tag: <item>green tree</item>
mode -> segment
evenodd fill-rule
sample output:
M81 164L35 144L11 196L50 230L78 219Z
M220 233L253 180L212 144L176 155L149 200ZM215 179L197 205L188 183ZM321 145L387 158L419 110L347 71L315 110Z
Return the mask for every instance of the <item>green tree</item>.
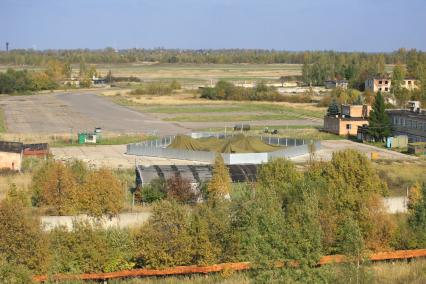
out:
M30 284L35 283L32 278L31 271L30 271L24 266L15 264L3 259L0 259L0 282L6 284L18 284L23 283Z
M340 113L339 107L335 99L333 98L332 102L331 103L328 107L327 111L327 115L333 116L341 114Z
M73 273L108 272L133 268L135 264L131 261L133 257L134 246L132 237L127 230L112 228L106 230L95 224L93 225L87 222L74 222L71 231L64 227L55 227L49 234L49 247L52 254L52 261L49 270L50 273Z
M423 183L422 189L416 202L410 206L412 207L408 222L411 229L414 233L416 237L416 247L421 248L426 247L426 183Z
M387 186L385 182L381 180L372 164L365 155L353 150L347 150L334 153L331 162L326 166L321 174L326 180L326 186L322 187L320 205L327 213L323 218L332 220L339 225L346 218L354 218L359 225L367 247L374 250L385 249L389 246L393 224L384 211L382 200L382 196L387 194ZM322 223L328 225L323 229L326 234L336 235L337 224L331 224L327 219ZM328 239L333 239L327 236ZM371 224L378 224L374 226Z
M162 179L155 179L150 182L150 184L144 186L136 191L135 196L136 199L140 202L152 203L163 199L167 196L166 182Z
M389 117L385 111L385 104L384 99L380 91L376 96L375 102L369 118L369 127L368 131L370 135L379 141L385 138L390 136L392 132L391 131L390 121Z
M406 92L402 92L405 90L403 87L405 75L405 70L403 66L399 64L396 64L393 70L392 79L392 86L391 90L395 97L398 101L400 105L401 106L405 105L405 103L407 99Z
M188 209L184 206L172 201L165 200L160 202L154 206L153 212L151 218L145 223L136 236L137 258L140 265L154 268L165 267L169 267L181 265L190 265L193 258L193 238L190 233L190 217Z

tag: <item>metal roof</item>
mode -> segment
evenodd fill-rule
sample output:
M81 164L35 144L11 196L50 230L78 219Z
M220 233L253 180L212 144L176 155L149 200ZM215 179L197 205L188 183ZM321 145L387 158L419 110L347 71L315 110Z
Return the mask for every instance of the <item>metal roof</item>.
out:
M156 179L164 179L166 180L177 175L190 181L190 183L204 183L210 181L212 177L213 169L213 165L153 165L148 167L140 166L140 165L136 167L136 179L138 184L147 184ZM257 171L258 165L250 164L246 164L242 165L227 165L232 182L249 182L256 181Z
M0 152L19 153L21 153L23 150L23 143L17 142L0 141Z

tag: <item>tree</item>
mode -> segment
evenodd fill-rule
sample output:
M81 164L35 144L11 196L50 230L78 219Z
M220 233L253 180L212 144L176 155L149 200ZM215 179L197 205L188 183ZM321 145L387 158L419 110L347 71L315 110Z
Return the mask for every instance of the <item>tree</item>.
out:
M221 155L217 154L214 162L212 179L210 181L208 185L207 191L209 197L215 198L219 197L220 198L229 197L231 189L231 180L227 166L225 164Z
M29 283L31 283L29 284L35 283L32 278L31 273L29 269L22 265L17 265L6 260L2 259L0 259L0 283L10 284Z
M0 257L10 264L19 266L21 265L34 272L41 273L46 271L48 260L48 254L46 244L46 237L43 232L40 220L23 204L19 198L10 197L0 202Z
M124 201L124 196L123 187L119 180L111 171L104 168L97 170L89 170L85 164L80 161L74 161L70 163L64 164L60 162L48 160L34 174L31 186L32 192L32 199L33 205L40 207L46 206L49 210L51 214L57 214L62 215L84 213L98 218L104 215L112 216L118 214L123 207Z
M60 162L54 161L48 161L38 170L34 174L31 187L32 187L33 195L32 199L35 206L48 206L53 212L51 213L62 215L73 213L77 210L75 200L77 189L77 185L74 176L70 169Z
M194 203L198 200L198 195L195 191L189 180L181 177L181 176L177 174L166 181L166 185L167 197L181 203Z
M382 92L378 92L369 119L369 126L368 131L370 135L379 141L391 135L391 131L390 120L385 110L385 104L384 99L381 93Z
M272 160L265 164L261 166L258 171L258 175L257 179L260 186L265 188L269 188L281 194L286 194L287 191L302 178L302 175L298 172L296 170L295 164L288 160L280 158Z
M414 205L412 205L413 209L410 210L411 212L409 216L408 222L411 229L414 233L416 237L416 247L421 248L426 247L426 183L423 183L421 192L420 197Z
M333 99L327 110L327 115L333 116L341 114L340 113L339 106L338 106L336 101L333 97Z
M140 265L154 268L178 266L179 265L190 265L193 258L193 239L190 233L190 217L189 212L185 206L179 204L174 201L164 200L155 205L150 219L145 223L136 236L137 260Z
M165 179L155 179L150 182L150 184L146 185L141 188L137 189L135 194L135 198L140 202L152 203L163 199L167 196L166 181L163 180Z
M398 101L400 105L401 106L405 105L406 101L407 101L409 96L407 96L407 90L403 87L405 75L405 71L403 66L399 64L396 64L393 70L392 79L392 92Z
M377 250L381 248L386 248L389 246L393 225L391 221L387 216L384 209L382 198L387 192L387 186L385 182L381 180L370 161L362 154L353 150L347 150L334 153L331 162L326 166L321 174L326 180L326 187L321 187L323 191L320 196L320 205L327 214L324 216L325 232L327 239L332 239L332 235L336 235L337 224L339 224L346 218L353 218L359 225L365 241L367 248ZM372 224L378 224L373 227ZM332 220L334 224L330 223Z
M123 207L124 203L124 194L121 185L116 177L112 173L110 170L104 168L90 172L87 177L80 190L78 190L76 198L79 201L80 205L79 211L98 218L105 215L112 216L117 215Z
M55 227L49 234L49 244L53 259L49 271L51 273L73 273L108 272L133 268L134 264L131 260L133 257L133 250L134 250L132 237L127 230L112 228L106 230L97 225L93 225L87 222L73 222L72 231L63 226Z

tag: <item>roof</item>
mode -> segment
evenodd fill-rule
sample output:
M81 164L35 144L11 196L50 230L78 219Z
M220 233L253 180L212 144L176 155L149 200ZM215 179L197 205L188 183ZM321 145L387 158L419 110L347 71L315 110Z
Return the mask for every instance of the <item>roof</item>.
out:
M324 82L329 83L341 83L339 84L344 83L348 83L348 81L346 80L327 80Z
M26 150L29 149L27 150L37 151L48 150L49 146L48 147L48 143L38 143L36 144L23 144L23 148Z
M390 115L403 115L407 117L410 117L420 119L426 119L426 112L422 111L423 112L416 112L404 109L389 109L385 111Z
M208 182L212 179L213 165L154 165L146 167L139 165L136 167L137 183L140 184L147 184L156 179L164 179L166 180L175 176L176 175L180 176L185 179L189 180L190 183L203 183ZM256 180L258 165L248 164L242 165L227 165L232 182L251 182Z
M0 152L20 153L23 151L23 143L19 142L12 142L4 141L0 141Z
M368 121L368 118L358 117L351 117L345 116L347 117L343 117L340 115L336 116L338 117L331 115L327 115L325 116L329 118L333 118L343 121Z

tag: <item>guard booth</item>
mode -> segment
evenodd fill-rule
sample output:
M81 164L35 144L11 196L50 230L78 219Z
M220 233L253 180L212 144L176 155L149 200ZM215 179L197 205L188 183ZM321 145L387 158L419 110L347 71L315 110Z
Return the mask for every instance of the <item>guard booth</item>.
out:
M99 143L101 139L101 135L102 131L101 128L97 127L93 132L86 132L78 133L78 144L84 144L88 143L93 144Z

